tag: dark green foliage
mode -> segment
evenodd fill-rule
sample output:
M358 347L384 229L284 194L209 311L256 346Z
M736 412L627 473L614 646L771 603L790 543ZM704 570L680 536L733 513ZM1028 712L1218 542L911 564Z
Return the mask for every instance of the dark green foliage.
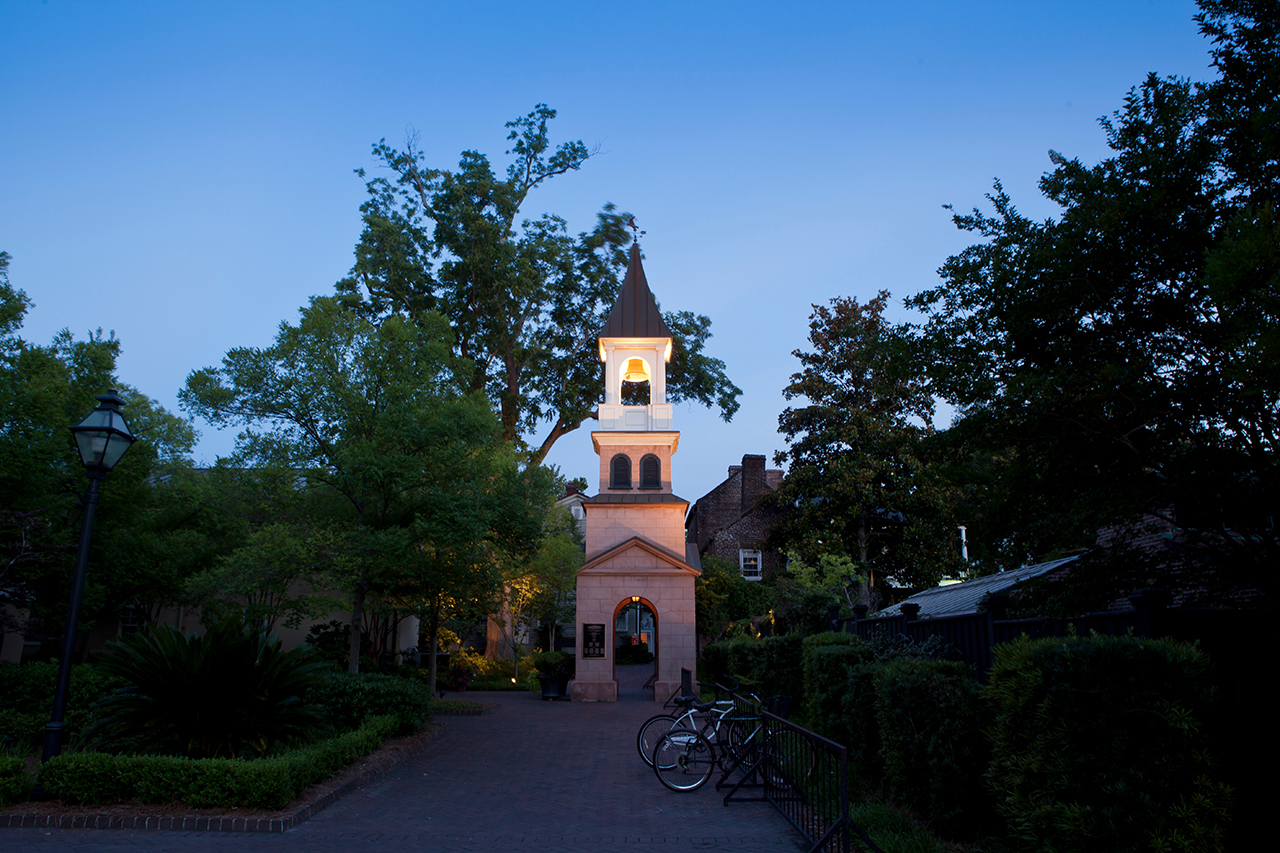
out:
M564 679L570 679L574 677L576 666L576 655L565 652L543 652L534 655L534 666L538 673Z
M856 637L846 633L829 632L805 638L803 646L804 672L804 708L805 724L814 731L847 747L853 746L852 733L845 723L843 704L848 689L850 667L870 660L871 655L865 644Z
M1213 764L1206 750L1207 733L1201 728L1211 699L1207 658L1195 647L1170 640L1093 636L1085 638L1019 640L997 647L988 692L996 714L989 782L1012 835L1036 851L1101 850L1222 850L1229 790L1213 780Z
M1022 215L998 182L986 210L955 216L956 225L981 241L948 259L940 270L941 284L909 300L929 316L917 339L934 394L952 403L960 414L946 437L956 452L957 474L974 488L975 504L967 514L972 555L1015 565L1028 557L1093 545L1097 531L1153 513L1211 560L1221 582L1275 593L1280 542L1273 509L1280 500L1280 437L1275 420L1280 398L1280 176L1276 104L1280 83L1280 5L1274 0L1201 0L1199 20L1218 77L1204 84L1153 73L1127 93L1120 110L1101 122L1111 155L1092 165L1053 151L1039 190L1058 207L1057 215L1037 222Z
M0 755L0 806L13 802L25 800L29 794L33 781L26 768L26 757L21 755Z
M847 732L850 770L858 785L871 790L879 788L884 778L883 758L879 751L881 736L876 710L881 674L887 664L900 659L933 660L941 655L941 637L931 637L918 645L905 636L879 632L863 645L859 661L849 666L847 687L840 701L842 720L839 725Z
M37 748L43 738L43 728L51 718L58 664L56 660L23 664L0 663L0 745L22 749ZM83 664L72 667L64 721L67 726L64 743L77 744L94 717L93 705L124 684L122 680L93 665Z
M928 818L931 824L950 837L969 836L982 827L991 809L982 781L990 750L983 730L990 716L987 704L969 666L959 662L902 658L882 664L877 675L875 709L879 735L879 753L884 769L885 793Z
M787 437L788 449L775 454L775 461L790 468L783 483L766 501L783 511L771 539L798 553L804 561L816 563L823 554L848 556L860 577L857 596L868 605L878 582L891 575L901 583L932 585L959 562L952 522L953 488L939 477L928 452L935 398L928 385L923 365L914 357L903 329L887 322L884 316L889 294L883 291L862 305L853 297L832 298L830 305L814 305L810 320L809 351L793 351L802 365L783 392L788 401L800 401L779 415L779 431Z
M350 644L350 625L335 619L323 624L315 624L310 627L306 640L320 658L344 666L348 660Z
M50 760L40 770L40 780L49 795L66 803L116 803L136 799L149 803L182 803L191 808L244 808L280 809L308 786L329 777L356 758L377 748L392 732L397 722L391 717L371 717L360 728L292 752L251 761L217 758L195 759L170 756L113 755L104 753L68 753Z
M166 626L124 638L100 657L102 670L125 681L129 686L99 702L97 722L88 734L110 748L199 758L261 756L275 747L312 739L323 723L319 710L303 701L303 695L329 665L316 660L305 647L285 652L278 638L243 628L237 620L212 624L204 636L186 636Z
M765 610L765 590L760 582L746 581L737 565L725 558L711 555L702 558L702 575L695 580L695 598L696 616L699 635L713 642L722 639L735 623L762 614Z
M772 630L775 635L794 634L806 636L827 631L830 627L829 614L833 605L840 602L831 592L816 588L804 586L789 575L781 575L765 588L768 608L771 618Z
M803 695L802 645L803 637L797 633L778 637L752 638L739 638L709 645L704 650L703 659L712 678L729 675L762 696L785 695L797 700Z
M338 292L369 317L381 318L396 312L410 317L434 309L448 318L457 353L469 362L463 370L468 389L486 394L500 414L504 439L528 448L531 464L537 467L558 438L578 428L602 397L603 379L595 347L596 336L618 294L632 236L627 230L628 216L606 203L591 231L572 236L560 216L533 214L525 205L537 187L584 164L592 155L580 141L551 145L548 125L557 113L541 103L527 115L508 122L511 160L505 179L496 175L487 157L477 151L464 152L455 171L432 168L412 139L402 152L380 141L372 152L390 174L367 181L368 198L361 208L364 225L351 275L338 283ZM712 321L689 312L663 313L674 340L666 370L667 402L693 401L718 408L726 421L737 411L740 390L729 381L722 362L704 353ZM532 433L551 426L539 442Z
M356 729L371 717L385 715L392 717L395 723L393 734L406 735L418 732L429 721L431 713L432 692L422 680L370 673L351 674L345 672L329 671L320 675L305 693L305 700L322 710L325 719L339 731Z
M883 776L883 770L878 748L880 734L875 712L878 677L883 662L873 661L855 663L849 667L847 689L841 700L842 726L849 733L847 742L850 774L857 785L868 790L877 789Z

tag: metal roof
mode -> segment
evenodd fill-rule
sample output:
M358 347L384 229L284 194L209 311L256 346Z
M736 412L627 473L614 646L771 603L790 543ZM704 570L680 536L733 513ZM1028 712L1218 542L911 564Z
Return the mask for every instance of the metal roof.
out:
M633 242L630 252L630 260L621 291L598 337L603 338L672 338L671 332L663 320L647 282L641 263L638 244Z
M646 504L651 503L674 503L688 505L687 501L673 494L663 493L638 494L634 493L612 493L603 492L585 500L583 505L594 504L619 503Z
M1025 580L1049 573L1077 559L1079 555L1048 562L1025 566L959 583L932 588L911 596L903 602L889 606L875 613L874 617L901 615L901 604L909 602L920 605L919 617L947 615L976 612L980 601L986 594L1006 591Z

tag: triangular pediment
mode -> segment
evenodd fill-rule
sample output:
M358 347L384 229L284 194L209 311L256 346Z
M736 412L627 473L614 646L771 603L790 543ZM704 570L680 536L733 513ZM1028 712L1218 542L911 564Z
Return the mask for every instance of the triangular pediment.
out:
M666 574L678 572L699 576L701 572L676 555L640 537L633 537L591 559L583 565L577 574L645 574L649 573Z

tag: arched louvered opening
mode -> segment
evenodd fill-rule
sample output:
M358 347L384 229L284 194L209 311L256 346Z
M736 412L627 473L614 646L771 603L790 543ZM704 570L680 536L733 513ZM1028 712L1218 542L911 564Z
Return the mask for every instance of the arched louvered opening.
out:
M640 489L658 489L662 488L661 462L655 454L647 454L641 460Z
M613 457L610 463L610 489L631 489L631 462L629 457L624 454L618 454Z

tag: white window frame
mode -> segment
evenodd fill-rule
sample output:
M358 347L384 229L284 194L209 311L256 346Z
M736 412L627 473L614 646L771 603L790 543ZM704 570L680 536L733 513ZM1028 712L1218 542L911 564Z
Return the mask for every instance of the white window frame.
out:
M745 549L739 549L739 564L740 572L743 578L750 581L758 581L762 579L762 555L759 550ZM752 573L748 567L754 565L754 570Z

